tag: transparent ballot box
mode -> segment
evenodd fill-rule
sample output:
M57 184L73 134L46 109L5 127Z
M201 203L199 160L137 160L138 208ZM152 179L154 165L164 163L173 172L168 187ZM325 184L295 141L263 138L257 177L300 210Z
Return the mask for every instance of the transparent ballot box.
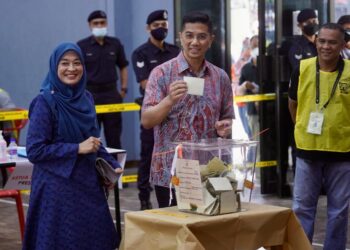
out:
M179 210L183 211L208 215L216 215L235 212L242 211L241 200L250 201L252 192L254 186L254 182L256 155L258 142L256 141L214 138L212 139L204 139L198 142L191 142L185 141L172 143L175 148L175 152L172 169L172 173L171 186L175 188L177 201Z

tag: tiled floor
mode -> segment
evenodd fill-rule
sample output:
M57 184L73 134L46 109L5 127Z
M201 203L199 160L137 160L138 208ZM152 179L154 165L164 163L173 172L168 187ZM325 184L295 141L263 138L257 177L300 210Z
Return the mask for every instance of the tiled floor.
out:
M21 243L15 203L9 199L0 199L0 250L14 250L21 249ZM120 191L120 200L122 215L122 219L124 213L128 211L136 211L139 207L138 194L136 183L131 183L126 187ZM326 197L321 197L318 207L317 219L315 227L314 245L314 249L318 250L322 249L322 245L324 237L325 231L326 207ZM291 207L291 199L281 199L274 195L261 195L258 186L253 193L252 198L252 202L269 204L278 206ZM113 218L115 217L114 202L114 196L110 195L109 202ZM28 195L24 194L23 197L25 209L28 207ZM350 249L350 227L348 233L348 240L347 249ZM155 196L152 192L152 200L154 208L156 205ZM127 172L134 172L133 168ZM122 227L123 225L123 218L122 220Z

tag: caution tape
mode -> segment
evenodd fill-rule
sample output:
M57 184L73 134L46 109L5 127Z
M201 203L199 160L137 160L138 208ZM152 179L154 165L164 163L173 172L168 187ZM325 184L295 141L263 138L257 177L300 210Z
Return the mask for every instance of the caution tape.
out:
M140 106L138 104L134 103L124 103L120 104L95 105L97 115L98 114L105 113L121 112L138 111L140 110ZM28 119L28 110L7 110L5 111L0 111L0 121L20 120L24 119Z
M0 121L20 120L24 119L28 119L28 110L13 110L11 111L0 111Z
M128 176L123 175L122 178L122 183L130 183L137 182L137 175L126 175Z
M275 100L276 98L276 94L274 93L267 93L265 94L248 95L240 96L236 96L235 95L234 100L237 104L237 102L249 102L262 101L266 101Z
M140 106L138 104L134 103L122 103L120 104L113 104L101 105L97 105L95 106L97 115L98 114L104 113L123 112L134 111L138 111L140 110Z
M260 168L267 167L277 166L277 161L273 160L274 161L264 161L256 162L256 167Z
M277 161L273 160L274 161L262 161L256 162L255 166L258 168L269 167L277 166ZM122 183L130 183L137 182L137 175L123 175L122 178ZM254 165L253 163L250 163L246 164L246 167L253 167ZM239 168L244 166L242 165L236 165L235 163L234 168Z

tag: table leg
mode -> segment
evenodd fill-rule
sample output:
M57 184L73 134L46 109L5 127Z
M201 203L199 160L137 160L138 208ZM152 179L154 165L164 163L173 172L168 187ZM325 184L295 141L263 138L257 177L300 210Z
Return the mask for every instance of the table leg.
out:
M115 207L115 210L116 226L117 231L120 241L122 237L121 226L121 214L120 209L119 192L119 188L117 184L116 184L114 188Z

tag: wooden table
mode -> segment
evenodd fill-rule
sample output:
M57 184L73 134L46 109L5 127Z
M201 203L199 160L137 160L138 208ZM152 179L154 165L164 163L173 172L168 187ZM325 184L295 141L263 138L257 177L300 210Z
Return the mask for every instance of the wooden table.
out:
M306 236L293 211L289 208L249 203L243 203L243 207L247 211L216 216L208 216L186 213L178 211L177 207L131 212L126 213L125 218L125 232L122 244L121 249L133 249L153 250L157 249L212 250L232 249L239 250L255 250L261 247L270 249L299 250L312 250L311 245Z

